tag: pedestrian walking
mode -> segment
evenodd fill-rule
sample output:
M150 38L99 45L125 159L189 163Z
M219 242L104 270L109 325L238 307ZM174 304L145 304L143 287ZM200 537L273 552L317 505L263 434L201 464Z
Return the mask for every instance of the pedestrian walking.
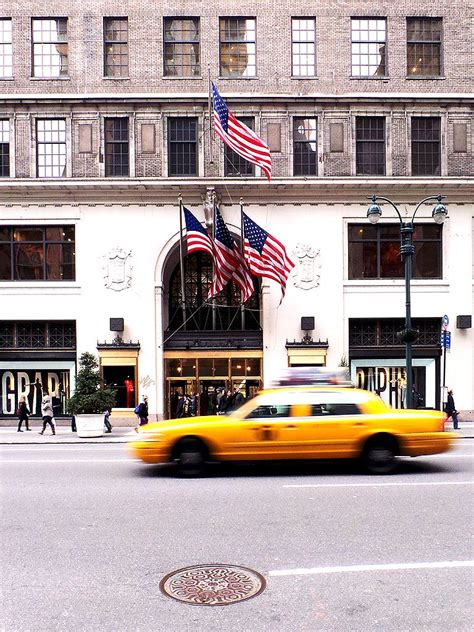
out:
M19 420L17 432L24 432L21 428L23 420L25 422L25 426L27 431L31 431L29 424L29 417L31 414L29 409L27 405L25 396L21 396L19 402L17 414Z
M145 394L143 397L143 401L139 404L135 410L137 415L139 419L139 426L146 425L148 422L148 398Z
M104 423L106 427L106 433L111 433L112 431L112 427L109 419L111 414L112 409L110 408L105 410L104 415Z
M43 435L48 423L50 425L53 435L56 435L55 428L53 421L53 416L54 416L51 397L47 394L45 394L42 399L41 404L41 410L42 414L43 426L42 430L39 434Z
M453 389L448 390L448 395L446 407L446 412L449 418L451 418L453 422L453 429L458 429L458 412L456 409L454 400L453 395Z

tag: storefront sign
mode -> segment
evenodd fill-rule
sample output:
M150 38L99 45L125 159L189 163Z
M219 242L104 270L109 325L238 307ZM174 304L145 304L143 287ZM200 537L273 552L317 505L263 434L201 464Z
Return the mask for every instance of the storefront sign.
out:
M36 416L41 416L41 399L46 392L51 396L55 415L59 416L66 413L66 402L70 394L70 371L62 369L57 370L33 369L14 369L10 370L0 369L0 391L1 415L15 415L20 397L25 396L29 410Z
M406 374L405 367L394 366L392 367L358 367L356 371L356 376L355 385L358 388L375 392L387 403L391 406L397 408L401 408L404 401L406 389Z

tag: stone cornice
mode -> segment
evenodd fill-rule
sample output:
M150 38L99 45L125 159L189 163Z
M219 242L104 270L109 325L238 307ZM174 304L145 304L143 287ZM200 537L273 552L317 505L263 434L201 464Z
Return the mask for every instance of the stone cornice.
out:
M237 205L241 196L246 203L273 204L309 204L342 202L347 203L366 203L367 198L373 194L396 196L400 203L416 201L425 196L441 194L447 196L450 203L472 203L474 199L474 178L464 177L414 178L395 178L391 177L377 178L345 177L333 178L273 178L270 183L260 178L234 179L230 178L144 179L72 179L50 180L26 179L0 179L0 206L65 205L69 206L84 205L150 205L159 206L176 204L180 192L186 204L201 204L209 187L216 191L217 199L228 205L230 200Z

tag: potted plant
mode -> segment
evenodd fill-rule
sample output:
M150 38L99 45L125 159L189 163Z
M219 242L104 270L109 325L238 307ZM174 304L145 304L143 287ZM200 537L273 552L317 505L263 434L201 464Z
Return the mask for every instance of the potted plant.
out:
M111 409L115 404L115 389L110 386L103 385L98 367L98 362L93 354L86 352L80 356L79 363L80 368L77 375L74 395L69 399L67 406L68 412L75 416L78 437L95 437L103 435L104 423L104 414L107 409Z

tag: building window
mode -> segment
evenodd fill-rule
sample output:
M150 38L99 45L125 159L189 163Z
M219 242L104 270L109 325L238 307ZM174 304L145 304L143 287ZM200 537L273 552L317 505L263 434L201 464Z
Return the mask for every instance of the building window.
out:
M109 77L128 78L129 72L128 32L128 18L104 18L104 76Z
M292 77L312 77L316 76L316 26L314 18L292 18Z
M0 226L0 281L70 281L75 280L75 226L15 226Z
M170 118L168 121L168 176L198 176L198 126L196 118Z
M403 330L405 325L403 318L393 319L351 319L349 321L349 345L354 352L357 348L378 347L402 347L404 344L398 333ZM439 348L440 340L440 318L412 318L412 327L418 331L418 337L414 345L427 346Z
M353 18L351 23L352 33L352 77L375 77L386 76L386 19L381 19Z
M220 18L220 73L222 77L256 77L256 20L253 18L232 18Z
M382 117L356 117L356 175L385 175L385 119Z
M41 19L33 18L32 23L33 57L33 76L40 78L53 78L64 77L68 75L68 54L67 31L67 18L55 18Z
M404 263L401 258L400 251L400 224L392 224L370 225L366 224L350 224L348 228L348 279L367 279L404 278ZM442 226L433 223L427 224L419 223L414 225L413 241L415 250L412 261L412 277L420 279L436 279L442 278Z
M297 176L305 175L318 176L317 140L317 118L295 118L293 129L293 151L294 155L293 166L293 174Z
M66 123L64 119L47 119L45 120L37 120L37 177L44 178L59 178L65 176L66 168Z
M12 37L12 19L0 19L0 79L7 79L13 77L13 60Z
M228 283L222 292L213 299L214 307L209 302L207 298L213 279L213 265L211 257L205 253L194 253L185 257L185 281L186 314L188 319L186 326L188 331L205 330L235 331L242 330L260 330L260 297L258 280L254 278L255 291L243 307L241 303L241 290L234 282ZM181 299L181 285L180 268L178 264L171 274L169 290L170 295L169 310L169 320L168 331L174 331L183 324L183 315Z
M442 18L417 18L407 18L407 76L412 77L436 77L441 75L441 52L442 30Z
M427 175L432 175L439 176L441 168L441 126L439 117L412 117L411 122L412 154L412 175L420 176Z
M9 177L10 173L10 146L9 142L10 138L9 125L9 120L0 120L0 177Z
M121 176L129 177L129 122L128 118L106 118L104 122L105 128L105 173L106 177Z
M21 321L17 322L7 321L0 321L0 349L35 349L40 348L63 349L76 349L76 326L74 321L55 322L35 321Z
M254 165L244 158L235 152L228 146L224 144L224 170L225 176L251 176L255 175ZM254 129L254 121L253 117L239 117L239 121L240 121L252 130Z
M176 77L192 77L200 75L200 22L199 18L164 18L164 75Z

